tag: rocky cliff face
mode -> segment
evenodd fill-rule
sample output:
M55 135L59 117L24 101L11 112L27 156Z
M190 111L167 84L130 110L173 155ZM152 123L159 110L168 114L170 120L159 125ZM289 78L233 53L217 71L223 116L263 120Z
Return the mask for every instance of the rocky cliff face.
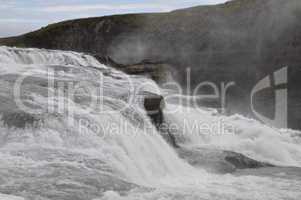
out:
M193 89L200 83L204 81L211 81L219 85L223 82L227 83L232 81L236 83L227 93L227 110L231 113L237 112L251 115L250 106L250 92L259 80L286 66L289 67L289 127L301 129L299 124L301 109L299 104L301 96L300 92L301 82L299 78L301 61L301 2L297 0L235 0L224 4L213 6L203 6L166 13L121 15L68 21L50 25L37 31L13 38L0 39L0 44L15 46L70 50L88 52L101 58L108 58L120 68L130 73L143 73L151 71L153 78L162 79L162 64L171 71L185 89L187 77L185 73L187 68L191 68L191 88ZM273 118L275 109L274 102L275 93L270 88L256 106L269 118Z

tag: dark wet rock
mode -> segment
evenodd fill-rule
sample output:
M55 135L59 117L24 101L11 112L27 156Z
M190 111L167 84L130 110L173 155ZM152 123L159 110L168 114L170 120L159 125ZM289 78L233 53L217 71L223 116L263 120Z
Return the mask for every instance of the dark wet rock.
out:
M163 126L165 126L164 122L163 125L157 127L157 128L159 131L161 135L167 143L171 145L171 146L175 148L179 148L180 147L177 142L177 138L173 135L171 130L168 130L170 129Z
M121 68L116 68L123 71L128 74L137 75L143 75L148 77L154 80L159 83L166 82L169 76L170 72L172 68L169 64L162 62L156 62L146 61L142 61L142 62L134 64L126 65L125 66Z
M97 55L93 55L100 63L113 67L126 73L132 75L144 75L160 83L160 82L164 82L167 80L169 73L172 68L171 65L170 65L163 61L156 61L144 60L138 63L126 64L124 64L118 63L108 56L102 56L95 54Z
M297 167L264 167L266 168L249 169L245 169L237 170L234 174L238 176L253 176L266 177L279 178L283 179L296 180L300 181L301 179L301 168Z
M160 117L162 113L160 113L164 108L164 104L165 104L163 96L157 94L151 93L144 93L144 107L147 112L149 115L154 116L154 121L159 123L163 123L162 122L163 119ZM159 117L156 117L157 116Z
M95 55L91 55L93 56L101 63L105 65L107 65L115 68L122 69L126 67L125 65L121 64L116 62L108 56L102 56L98 54L93 54Z
M164 118L163 110L164 108L165 103L164 99L161 95L150 93L145 93L144 100L144 107L147 112L148 115L151 119L153 123L156 127L164 139L172 146L176 148L178 148L177 142L175 137L169 129L168 131L168 127L165 127L166 125Z
M218 173L232 173L238 170L243 169L254 169L268 167L273 167L273 165L266 163L257 161L253 159L247 157L242 154L233 152L220 150L201 148L193 149L179 148L177 151L180 157L186 160L190 164L198 167L203 168L211 172Z
M2 112L1 115L2 115L1 119L4 125L10 128L21 128L32 127L36 127L41 120L43 120L39 117L25 112L18 111L20 112Z
M247 157L242 154L235 153L235 152L226 151L224 152L228 155L225 156L225 160L233 165L238 169L255 168L270 167L274 166L273 165L266 163L257 161L253 159Z

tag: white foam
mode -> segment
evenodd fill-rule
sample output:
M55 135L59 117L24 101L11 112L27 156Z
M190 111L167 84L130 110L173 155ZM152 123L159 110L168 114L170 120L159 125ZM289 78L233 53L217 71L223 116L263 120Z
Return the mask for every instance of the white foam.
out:
M121 177L132 182L144 185L152 185L164 182L169 177L175 177L192 174L193 168L179 158L174 151L163 139L152 124L144 110L140 108L142 102L139 101L139 95L133 95L139 92L160 92L159 87L152 81L146 78L138 76L130 77L121 72L111 69L108 75L104 75L102 71L94 70L102 66L94 61L93 68L88 67L91 63L87 62L87 55L71 52L30 49L20 49L0 47L5 53L0 54L8 57L13 64L0 61L0 68L9 70L0 73L4 75L8 73L14 76L6 82L7 87L0 93L2 97L9 98L11 103L15 100L13 95L9 96L14 83L18 76L23 75L23 71L30 71L30 77L45 86L44 81L48 81L47 70L52 67L47 64L58 64L66 71L61 74L56 74L55 80L68 83L82 81L89 82L88 86L95 87L88 92L81 90L77 93L80 98L76 102L76 98L66 96L65 88L58 89L54 87L39 88L36 81L22 84L21 87L28 104L38 107L38 112L42 122L35 128L27 128L23 130L6 128L2 123L0 135L4 142L3 146L7 149L13 149L17 146L27 148L38 145L42 147L65 148L90 152L107 162L114 169L118 171ZM101 105L94 105L89 108L89 97L96 98L98 94L100 88L105 98ZM88 129L80 124L82 120L88 123ZM17 109L9 105L5 104L8 110ZM126 95L137 99L127 101ZM68 113L65 109L59 110L59 106L66 106ZM49 104L53 111L49 114ZM89 127L97 127L96 131Z
M0 47L0 75L12 74L12 79L5 76L0 76L1 83L0 98L7 100L0 103L7 111L22 112L22 108L17 108L10 104L14 99L11 90L15 79L26 70L33 72L32 78L41 84L37 87L36 81L22 84L27 102L40 108L41 114L37 115L42 120L35 126L22 129L7 127L4 123L0 123L0 160L2 169L12 169L17 172L21 169L21 177L24 170L43 166L51 162L65 166L72 164L82 170L88 170L75 160L68 161L67 157L73 154L99 160L110 166L115 176L128 182L150 187L155 189L145 191L141 189L134 190L125 195L121 195L116 191L106 191L102 199L219 199L226 197L230 199L283 199L287 197L293 199L300 195L300 182L251 177L236 177L229 175L211 175L200 169L196 169L180 159L174 151L159 134L138 102L134 101L125 109L121 109L128 101L124 96L143 86L141 92L155 92L159 90L158 86L151 80L138 76L128 76L121 72L111 69L109 74L105 75L102 70L96 72L94 68L104 68L97 61L89 61L85 55L70 52ZM264 160L270 160L275 162L296 164L300 162L298 140L291 135L282 133L274 134L273 129L262 125L255 121L236 116L230 117L217 116L213 112L204 110L199 113L192 109L188 111L166 115L169 120L185 128L181 123L185 118L191 130L194 120L209 123L213 123L219 120L224 120L227 125L226 136L200 136L198 131L193 131L185 138L190 141L189 145L199 145L234 150ZM67 69L65 73L59 74L55 77L58 81L73 82L81 80L88 81L91 85L104 89L103 94L106 98L101 107L96 106L89 110L87 104L85 91L79 91L79 99L70 98L63 95L56 97L55 87L45 87L43 81L47 79L47 70L55 64L62 68ZM26 155L44 149L54 152L51 156L61 155L60 159L67 159L57 161L49 159ZM60 102L67 103L72 114L71 119L75 120L70 123L69 113L57 111L48 112L49 103L57 109ZM81 118L88 122L88 127L81 127ZM11 176L9 181L12 186L17 177ZM79 179L66 182L78 185ZM90 94L94 99L97 91L92 90ZM232 132L230 124L234 124L236 132ZM104 82L97 83L102 77ZM94 125L98 126L98 130L93 129ZM280 148L273 148L276 143ZM46 96L45 89L50 91ZM4 183L0 183L1 187L5 187Z
M218 149L234 151L245 155L260 161L269 162L273 164L287 166L301 166L301 144L299 135L301 135L298 131L276 129L265 125L255 120L246 118L239 115L228 116L217 115L216 112L203 110L199 110L192 108L173 105L168 105L169 109L172 110L179 108L177 112L173 113L166 111L166 115L170 121L175 123L179 126L180 132L186 140L186 145L190 145Z
M39 49L29 48L25 49L21 48L14 48L10 47L0 46L0 63L28 64L32 64L39 65L43 64L46 65L66 65L89 66L99 66L102 68L106 68L106 66L102 65L92 56L81 53L74 52L70 51L61 51L53 50Z
M15 196L2 194L0 192L0 199L3 200L24 200L24 198Z

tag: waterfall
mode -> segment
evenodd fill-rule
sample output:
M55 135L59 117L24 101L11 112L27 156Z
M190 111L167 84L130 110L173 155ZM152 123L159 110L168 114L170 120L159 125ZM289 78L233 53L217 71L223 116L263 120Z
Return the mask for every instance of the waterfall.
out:
M172 149L162 138L150 121L146 113L140 105L137 90L141 93L148 91L160 92L158 86L151 80L138 76L130 76L107 67L99 63L92 57L79 53L32 49L23 49L0 47L0 53L1 85L7 85L1 89L0 97L8 99L0 105L14 111L14 117L16 112L22 114L23 109L14 104L14 97L6 95L14 88L14 84L19 76L25 76L24 80L20 86L20 99L30 107L34 107L32 116L38 123L35 129L26 126L25 130L11 130L5 124L7 109L3 111L1 131L2 148L10 148L10 145L21 146L43 145L58 148L65 148L92 152L105 161L125 179L141 184L156 183L159 178L180 176L190 171L192 167L180 160ZM84 83L85 88L79 89L75 95L67 96L66 88L70 82L74 85ZM102 100L101 104L94 104L93 98L98 98ZM99 88L103 91L98 93Z
M74 52L70 51L44 50L46 49L25 49L6 47L0 47L0 63L25 64L30 64L61 65L68 65L91 66L101 66L102 69L106 66L100 64L94 57L81 53Z
M94 200L99 199L148 199L152 200L163 199L222 199L226 197L230 199L283 199L287 197L298 199L301 182L296 180L289 182L285 179L230 175L210 174L203 169L192 166L178 156L174 149L166 142L152 123L143 107L143 101L147 93L163 95L160 87L153 81L142 76L129 75L99 63L95 58L85 54L68 51L0 47L0 194L0 198L13 199L39 199L43 200L66 199ZM233 150L248 153L252 156L262 155L262 159L273 157L273 152L258 153L268 142L255 146L262 140L267 140L266 136L258 136L268 129L262 129L259 133L254 127L264 127L245 119L230 117L223 117L230 122L235 122L238 129L237 135L227 139L222 137L220 141L210 136L199 136L199 131L192 129L184 135L185 128L182 123L186 119L191 129L194 119L209 122L218 119L216 113L204 110L200 112L194 109L173 113L168 110L173 110L175 105L167 103L164 118L170 123L175 123L180 127L175 134L182 134L184 139L182 145L219 147L227 149L233 144ZM299 149L295 146L288 150L288 142L294 142L298 145L297 141L289 141L289 136L273 136L276 141L285 146L283 154L291 164L300 162ZM295 152L295 157L291 156Z
M188 107L177 105L169 104L165 110L165 115L168 120L178 126L178 133L176 133L182 142L182 145L186 145L190 146L232 151L244 154L256 160L267 162L277 165L301 167L301 132L287 129L278 129L267 126L256 120L247 118L238 114L231 116L226 116L220 115L215 109L204 109Z

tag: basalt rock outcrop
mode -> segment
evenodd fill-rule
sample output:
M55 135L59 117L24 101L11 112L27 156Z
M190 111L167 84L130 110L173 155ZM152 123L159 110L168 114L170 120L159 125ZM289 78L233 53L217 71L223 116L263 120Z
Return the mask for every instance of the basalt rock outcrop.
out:
M175 137L170 130L166 126L163 111L165 104L164 98L160 95L152 93L146 93L144 97L144 107L153 124L155 125L157 129L165 140L173 147L177 148L179 147L176 141Z
M149 74L150 69L156 75L161 74L162 64L172 67L170 70L177 81L181 83L185 89L187 84L187 68L190 68L190 87L193 91L200 82L209 81L218 85L222 83L235 82L235 86L230 87L226 96L226 105L229 113L240 113L248 115L252 115L250 100L251 91L258 81L284 67L289 67L288 78L288 104L289 128L301 129L301 108L299 104L301 96L300 90L301 84L300 74L301 56L301 2L297 0L234 0L223 4L212 6L202 6L165 13L135 14L110 16L67 21L50 25L39 30L17 37L0 39L0 45L69 50L91 53L100 57L110 58L111 63L118 63L124 71L130 73ZM271 86L258 95L254 107L267 117L273 120L275 113L275 90L273 77L270 77ZM215 99L219 103L221 98ZM152 63L147 65L145 61Z
M191 149L183 148L178 148L177 151L180 157L186 160L190 164L197 167L200 167L214 173L231 173L235 172L239 170L248 169L254 169L265 168L270 167L271 168L275 166L264 162L260 162L245 156L239 153L228 151L219 150L202 148Z

